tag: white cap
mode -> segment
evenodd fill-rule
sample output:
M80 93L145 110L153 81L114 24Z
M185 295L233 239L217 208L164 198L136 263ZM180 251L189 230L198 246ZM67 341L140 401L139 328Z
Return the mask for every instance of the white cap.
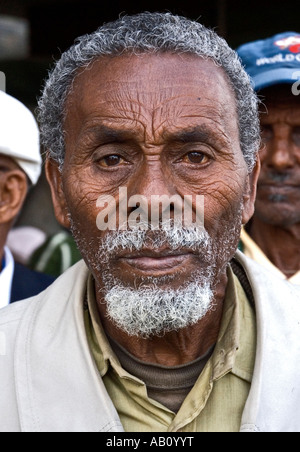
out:
M0 154L9 156L18 164L27 175L32 184L36 184L41 173L42 161L40 153L39 132L38 126L34 117L28 108L16 99L1 91L0 92Z

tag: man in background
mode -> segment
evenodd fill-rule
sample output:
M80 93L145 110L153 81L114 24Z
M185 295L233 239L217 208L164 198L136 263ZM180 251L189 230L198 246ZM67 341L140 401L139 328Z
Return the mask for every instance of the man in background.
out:
M244 253L266 267L270 268L273 272L295 284L300 284L300 121L300 109L299 84L300 74L300 33L286 32L267 39L249 43L240 47L238 51L247 71L253 80L255 89L264 104L261 108L260 118L261 124L261 135L264 145L260 153L261 167L254 216L242 232L241 240Z
M35 119L29 110L17 100L3 92L0 92L0 210L0 308L6 307L9 303L36 295L50 285L54 280L49 277L29 270L25 267L15 262L9 248L5 246L8 234L25 201L29 188L37 182L41 172L41 160L39 144L39 132Z

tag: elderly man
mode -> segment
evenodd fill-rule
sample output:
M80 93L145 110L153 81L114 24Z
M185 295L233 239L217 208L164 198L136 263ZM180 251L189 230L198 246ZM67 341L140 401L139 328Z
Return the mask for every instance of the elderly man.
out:
M271 270L281 278L286 279L295 284L300 285L300 190L300 104L299 100L300 62L300 33L286 32L267 39L253 42L241 46L238 50L243 62L255 85L255 89L259 94L265 105L260 114L262 139L265 145L260 154L262 168L258 183L256 207L254 216L242 232L242 246L245 254Z
M107 24L92 34L81 38L62 57L51 74L39 105L43 141L48 150L47 170L57 217L65 227L71 227L84 259L60 278L43 294L2 312L0 316L0 330L3 342L0 360L0 378L5 389L0 396L0 431L179 432L231 431L300 431L300 391L298 358L300 350L300 302L296 288L273 277L240 253L235 256L241 228L253 214L256 183L259 169L257 154L260 143L256 96L235 52L219 36L197 23L170 14L144 13ZM162 202L152 219L156 197L169 201L169 206ZM178 206L180 199L185 213L181 226ZM201 220L201 197L204 197L204 227Z
M24 203L29 187L37 183L41 170L41 160L39 142L39 132L37 124L32 114L22 103L1 91L0 93L0 197L0 309L13 302L36 295L48 287L55 280L41 273L31 271L22 265L15 262L9 248L5 246L9 232Z

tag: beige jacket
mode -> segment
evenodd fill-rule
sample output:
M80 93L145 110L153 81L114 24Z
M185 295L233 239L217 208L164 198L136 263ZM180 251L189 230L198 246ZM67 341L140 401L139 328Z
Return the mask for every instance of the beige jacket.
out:
M0 432L123 432L119 417L108 395L91 356L85 333L83 314L83 302L88 274L85 264L80 262L63 275L49 288L41 294L24 302L19 302L0 311ZM250 393L243 413L241 432L300 432L300 289L280 280L238 252L237 259L245 269L254 294L258 329L256 363Z

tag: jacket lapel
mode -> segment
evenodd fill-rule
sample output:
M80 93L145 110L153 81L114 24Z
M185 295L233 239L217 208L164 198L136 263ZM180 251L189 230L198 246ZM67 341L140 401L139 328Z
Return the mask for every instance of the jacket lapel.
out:
M267 272L260 266L238 253L237 258L246 271L254 295L257 323L257 344L255 368L249 396L243 413L241 429L242 432L294 432L300 430L300 367L299 363L300 351L300 290L288 283L279 279L271 273Z
M22 320L19 337L16 346L16 384L19 397L19 408L22 430L26 432L91 432L112 431L119 432L123 430L119 417L109 397L92 359L86 338L83 317L83 302L86 288L87 272L86 266L81 262L74 267L62 277L45 293L42 304L38 298L33 300Z

